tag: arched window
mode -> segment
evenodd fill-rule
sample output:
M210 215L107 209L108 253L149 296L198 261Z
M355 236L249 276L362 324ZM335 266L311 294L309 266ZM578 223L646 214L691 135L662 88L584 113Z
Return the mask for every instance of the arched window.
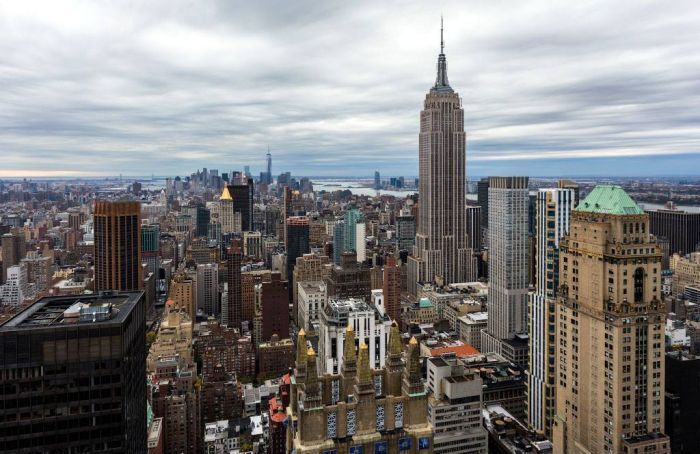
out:
M644 296L644 268L636 268L634 275L634 302L639 303L643 302Z

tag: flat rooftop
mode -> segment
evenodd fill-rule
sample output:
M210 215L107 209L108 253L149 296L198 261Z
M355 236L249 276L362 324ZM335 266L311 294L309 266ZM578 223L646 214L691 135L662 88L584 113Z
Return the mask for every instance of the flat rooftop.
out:
M45 297L32 304L0 326L0 332L48 327L55 328L61 326L77 326L107 323L121 323L136 305L142 297L143 292L139 291L132 292L114 292L95 294Z

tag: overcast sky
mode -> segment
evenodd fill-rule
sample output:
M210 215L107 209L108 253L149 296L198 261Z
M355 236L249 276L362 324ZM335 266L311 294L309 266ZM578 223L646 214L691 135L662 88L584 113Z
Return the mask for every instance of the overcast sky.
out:
M371 175L376 168L384 175L416 175L419 114L425 94L434 82L441 11L444 15L449 82L463 98L467 135L467 175L526 173L533 176L700 174L700 4L697 0L647 1L368 1L146 1L84 2L0 0L0 176L65 175L185 175L197 168L239 169L248 164L255 173L262 169L268 144L273 152L273 173L289 170L298 175Z

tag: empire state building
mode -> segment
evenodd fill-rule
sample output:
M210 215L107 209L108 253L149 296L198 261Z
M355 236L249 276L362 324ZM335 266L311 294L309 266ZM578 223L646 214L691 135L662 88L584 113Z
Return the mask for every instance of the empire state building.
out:
M416 296L419 285L425 283L438 283L447 284L474 280L472 261L472 251L467 246L465 196L466 170L464 115L459 95L448 85L447 66L441 27L441 51L438 58L436 82L426 95L420 118L419 151L419 202L416 241L412 256L408 258L409 291Z

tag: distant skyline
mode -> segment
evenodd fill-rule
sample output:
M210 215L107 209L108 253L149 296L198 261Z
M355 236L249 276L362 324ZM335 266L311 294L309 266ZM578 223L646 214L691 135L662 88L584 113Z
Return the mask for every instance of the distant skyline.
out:
M386 176L417 174L419 116L425 91L434 83L441 13L445 16L445 35L450 83L463 99L467 137L467 176L472 179L485 175L578 176L668 176L700 174L700 9L695 1L549 2L541 1L341 2L222 2L155 1L137 5L118 2L4 2L0 11L0 177L136 175L187 175L197 168L241 169L248 164L256 175L264 168L268 144L272 151L274 176L287 169L296 175L371 176L376 169Z

